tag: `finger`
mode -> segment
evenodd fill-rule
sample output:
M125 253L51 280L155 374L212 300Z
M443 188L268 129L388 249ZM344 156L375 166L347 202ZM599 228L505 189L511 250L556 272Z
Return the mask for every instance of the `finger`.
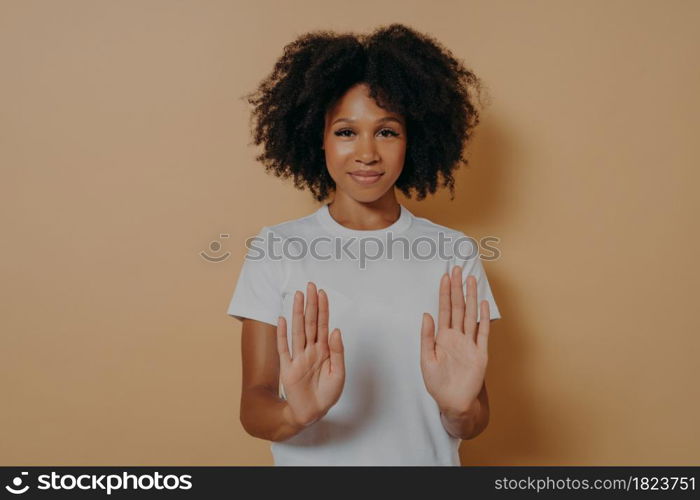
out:
M329 348L328 344L329 340L329 305L327 296L325 290L321 289L320 288L318 296L318 341L325 356L328 352Z
M423 313L421 329L421 351L420 355L422 361L433 361L435 358L435 347L434 322L432 316L428 313Z
M451 328L464 332L465 301L464 297L462 277L462 266L455 266L452 271L450 282L451 308Z
M478 302L477 291L477 285L475 276L469 275L466 280L467 297L466 298L466 315L464 325L465 334L474 340L476 334L477 316L477 306Z
M485 354L487 354L488 348L488 342L490 330L490 324L491 322L489 308L489 304L487 300L483 300L481 304L480 318L477 341L477 348L481 350Z
M344 346L343 344L340 330L336 328L331 334L330 341L330 358L331 366L330 370L332 374L340 376L340 375L344 376L345 372L344 355Z
M448 274L444 273L440 281L439 294L438 330L450 327L451 317L450 290L450 280Z
M277 348L280 359L281 366L283 366L291 362L291 358L288 346L287 331L286 319L282 316L278 316L277 335Z
M312 344L316 341L317 327L317 321L318 309L317 304L318 300L316 287L314 283L308 281L307 286L306 302L305 317L305 324L306 344L308 345Z
M292 356L296 357L302 354L305 348L304 319L303 311L304 299L303 293L297 289L294 298L292 320Z

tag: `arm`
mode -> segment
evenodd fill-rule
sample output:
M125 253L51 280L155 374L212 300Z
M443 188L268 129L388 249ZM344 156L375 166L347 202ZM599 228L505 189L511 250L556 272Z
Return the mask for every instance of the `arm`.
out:
M293 421L287 402L278 396L280 369L279 355L277 350L276 327L270 324L250 319L244 319L242 330L242 388L240 408L240 421L247 433L255 437L271 441L283 441L300 432L304 427Z
M441 411L441 420L444 427L449 434L455 437L465 440L471 439L481 434L488 424L490 415L490 411L485 380L477 398L471 407L462 413L453 413Z

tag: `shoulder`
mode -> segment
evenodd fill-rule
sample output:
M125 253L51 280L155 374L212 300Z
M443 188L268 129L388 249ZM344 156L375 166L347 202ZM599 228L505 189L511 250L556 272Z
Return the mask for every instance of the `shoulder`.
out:
M413 215L412 234L412 238L429 239L435 242L437 248L441 249L441 254L450 259L461 258L465 258L465 256L471 256L478 255L479 251L479 244L475 239L464 232L458 229L439 224L425 217L418 217Z
M413 221L411 228L416 235L424 235L430 237L438 237L438 235L442 235L451 239L464 238L468 237L462 231L439 224L427 218L413 215Z
M315 235L318 231L315 211L309 214L298 218L286 220L272 225L268 225L261 228L259 236L267 237L272 236L282 240L294 237L305 237Z

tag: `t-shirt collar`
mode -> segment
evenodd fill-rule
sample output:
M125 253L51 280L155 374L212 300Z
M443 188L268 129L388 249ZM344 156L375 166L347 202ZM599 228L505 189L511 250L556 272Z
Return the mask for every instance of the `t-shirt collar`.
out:
M316 211L316 216L319 223L332 234L337 235L361 237L385 235L387 233L397 234L406 230L410 225L412 221L413 215L409 210L400 204L400 216L396 221L386 228L374 230L359 230L346 227L337 222L329 213L328 204L324 204Z

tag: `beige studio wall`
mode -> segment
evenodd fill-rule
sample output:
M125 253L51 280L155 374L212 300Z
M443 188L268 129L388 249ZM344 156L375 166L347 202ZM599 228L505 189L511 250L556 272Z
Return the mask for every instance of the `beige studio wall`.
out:
M503 317L492 329L488 375L492 422L482 435L460 446L463 465L698 465L700 454L697 356L700 340L697 310L698 264L697 201L700 67L697 62L699 3L684 1L507 1L295 2L294 6L274 1L29 1L0 1L0 191L2 224L0 322L0 465L270 465L269 444L246 435L239 422L240 374L240 325L225 313L245 252L243 241L264 226L306 215L318 207L309 194L264 172L249 144L248 107L242 98L265 76L287 42L309 29L368 31L380 24L401 22L437 37L482 78L491 98L469 152L470 168L459 169L455 201L444 191L421 202L399 198L415 214L479 237L498 236L501 258L484 263ZM216 264L200 257L202 251L226 257Z

